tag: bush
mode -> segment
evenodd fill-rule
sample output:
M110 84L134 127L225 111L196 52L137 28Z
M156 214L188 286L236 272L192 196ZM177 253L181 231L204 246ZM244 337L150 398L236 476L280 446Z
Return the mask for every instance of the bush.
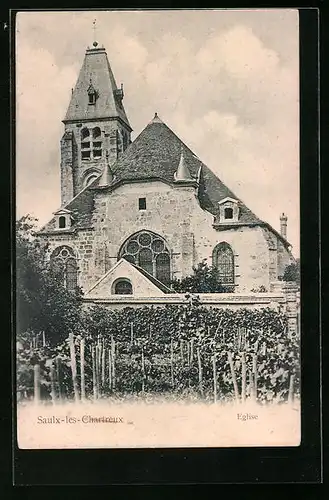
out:
M222 293L234 291L234 287L229 287L221 285L218 269L208 265L205 260L193 268L193 274L180 280L175 278L171 283L171 288L177 292L182 293Z

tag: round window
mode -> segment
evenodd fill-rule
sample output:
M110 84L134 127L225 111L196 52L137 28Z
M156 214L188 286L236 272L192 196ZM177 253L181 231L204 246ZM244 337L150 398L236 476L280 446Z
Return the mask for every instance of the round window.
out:
M149 246L151 242L151 236L147 233L143 233L139 235L139 243L143 246Z
M130 241L127 245L127 247L126 248L128 253L134 254L138 252L139 246L137 242L135 241Z

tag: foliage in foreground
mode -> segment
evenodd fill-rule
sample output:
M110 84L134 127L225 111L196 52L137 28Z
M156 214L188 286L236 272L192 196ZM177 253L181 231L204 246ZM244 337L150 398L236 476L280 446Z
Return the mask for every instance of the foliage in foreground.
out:
M61 284L53 274L49 264L48 253L48 245L36 238L36 220L28 215L21 218L16 224L16 304L17 332L18 336L28 331L34 332L45 331L49 340L53 342L57 342L66 338L70 330L80 323L81 315L81 292L78 288L76 293L68 292Z
M85 338L85 384L87 397L93 397L95 374L93 364L93 351L101 352L99 363L99 384L100 397L112 395L171 392L178 395L193 394L199 397L211 397L213 389L213 356L216 356L218 399L230 399L234 397L233 375L229 360L231 354L238 387L241 392L243 357L245 361L247 388L248 393L250 377L253 371L256 353L258 401L287 400L290 376L295 375L295 393L299 391L299 343L297 338L288 336L286 316L271 309L253 310L208 309L190 302L183 306L170 306L163 308L127 308L120 311L109 311L100 307L92 307L85 316L84 329L74 329L75 345L78 367L77 384L81 388L80 354L81 338ZM73 397L73 389L70 354L68 341L60 342L57 346L43 345L40 338L39 347L33 347L33 341L25 336L18 351L18 390L27 397L33 395L33 367L36 363L41 365L42 389L43 398L50 398L50 365L61 371L56 376L60 381L62 397ZM115 341L115 388L109 379L109 356ZM200 371L202 380L200 385Z

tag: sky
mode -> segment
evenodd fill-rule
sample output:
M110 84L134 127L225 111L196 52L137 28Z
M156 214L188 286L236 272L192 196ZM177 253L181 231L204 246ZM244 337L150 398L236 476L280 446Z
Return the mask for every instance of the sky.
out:
M124 84L124 104L135 138L153 118L155 112L234 193L260 218L280 230L279 216L283 211L288 217L288 241L292 244L295 257L299 255L299 51L298 10L272 9L268 10L213 10L99 11L20 12L16 19L16 196L17 218L28 213L39 219L40 225L46 223L60 206L60 142L64 129L63 121L87 47L92 45L94 38L105 47L118 85ZM92 27L96 18L96 32Z

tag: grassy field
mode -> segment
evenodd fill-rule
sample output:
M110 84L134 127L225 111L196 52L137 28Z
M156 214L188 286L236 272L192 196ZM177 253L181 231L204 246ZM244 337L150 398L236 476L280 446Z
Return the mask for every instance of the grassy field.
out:
M26 403L19 403L17 410L17 424L18 446L23 449L101 448L196 447L273 446L298 446L300 441L300 406L298 400L291 404L271 404L264 406L249 402L245 403L211 403L187 400L176 400L172 397L162 398L147 397L143 399L132 397L124 400L112 399L74 403L68 401L59 405Z

